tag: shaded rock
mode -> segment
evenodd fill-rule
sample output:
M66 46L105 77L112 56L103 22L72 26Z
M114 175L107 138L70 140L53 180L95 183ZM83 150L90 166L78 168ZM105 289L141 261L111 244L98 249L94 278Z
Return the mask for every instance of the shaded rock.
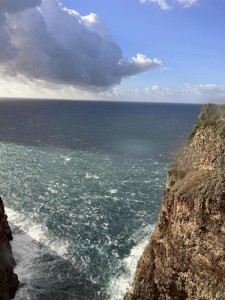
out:
M11 249L9 241L12 240L12 233L7 221L7 217L5 214L3 203L3 202L0 196L0 300L6 300L13 299L18 288L19 284L18 277L14 274L13 269L15 265L15 261L13 258Z

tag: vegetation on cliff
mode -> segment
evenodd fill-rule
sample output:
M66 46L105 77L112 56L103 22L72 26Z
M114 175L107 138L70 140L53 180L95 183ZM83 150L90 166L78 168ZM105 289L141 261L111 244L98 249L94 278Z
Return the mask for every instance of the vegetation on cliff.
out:
M169 172L161 210L156 228L138 264L132 288L125 297L126 300L178 300L187 299L198 300L225 299L225 254L224 250L225 240L225 121L225 108L210 104L203 107L196 126L182 154L175 159Z
M189 141L191 141L194 136L199 128L202 127L212 126L215 127L216 131L219 132L222 137L225 137L225 127L224 123L225 119L225 105L219 107L214 104L209 103L203 106L199 115L198 120L195 125L189 137Z

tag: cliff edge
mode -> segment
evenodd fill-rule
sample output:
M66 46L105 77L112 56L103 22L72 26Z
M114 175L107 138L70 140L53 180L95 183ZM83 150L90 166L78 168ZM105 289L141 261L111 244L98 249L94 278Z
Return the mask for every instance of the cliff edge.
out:
M15 275L13 271L13 267L15 266L15 262L12 256L12 253L9 241L13 240L12 239L12 233L7 221L7 217L5 214L3 203L3 202L0 196L0 300L9 300L14 298L15 296L16 290L18 289L19 283L17 275Z
M189 138L183 153L176 158L169 171L161 209L157 225L149 243L146 248L138 264L132 288L125 296L124 300L174 300L179 299L208 300L225 299L225 107L218 107L212 104L208 104L203 107L199 116L199 120L195 126Z

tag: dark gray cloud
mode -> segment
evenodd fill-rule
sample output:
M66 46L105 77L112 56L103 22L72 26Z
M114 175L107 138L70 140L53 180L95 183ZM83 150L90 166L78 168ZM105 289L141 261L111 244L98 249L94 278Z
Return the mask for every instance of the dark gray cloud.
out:
M121 50L105 27L101 20L94 13L84 17L75 11L69 10L62 7L57 0L46 0L42 2L35 0L1 0L0 8L8 12L6 15L0 14L2 17L2 22L0 22L0 60L4 62L3 68L5 73L12 74L22 74L31 79L41 79L51 82L66 83L74 85L81 88L106 88L119 83L123 77L128 77L143 72L160 65L160 61L156 59L151 59L141 54L128 60L124 59ZM14 14L7 14L12 11ZM34 7L39 4L38 8Z
M0 12L16 13L16 12L24 10L29 8L33 8L41 4L41 0L0 0Z

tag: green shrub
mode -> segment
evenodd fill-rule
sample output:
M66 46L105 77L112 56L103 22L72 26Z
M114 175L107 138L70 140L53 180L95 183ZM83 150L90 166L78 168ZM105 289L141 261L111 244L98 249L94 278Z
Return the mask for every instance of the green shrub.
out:
M210 126L215 126L216 124L216 119L214 118L211 118L203 120L201 124L205 127Z
M212 118L215 117L217 110L218 112L218 107L214 104L210 103L208 104L207 104L203 106L199 115L199 119L200 121L204 121Z

